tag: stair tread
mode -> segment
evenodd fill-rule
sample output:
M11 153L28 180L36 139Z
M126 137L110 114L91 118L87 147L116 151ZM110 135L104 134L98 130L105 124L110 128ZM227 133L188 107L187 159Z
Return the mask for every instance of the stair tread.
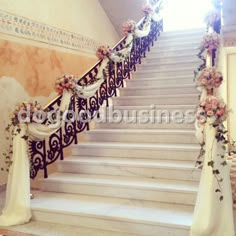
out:
M85 133L120 133L125 135L127 133L132 134L130 133L137 134L183 134L188 135L186 134L195 135L195 131L194 130L184 129L178 130L180 129L151 129L153 130L147 129L125 129L127 130L119 129L115 129L117 130L111 129L93 129L89 131L85 131Z
M38 191L34 193L35 199L32 200L31 205L33 211L37 211L52 212L65 215L67 214L88 216L97 218L118 220L122 222L138 222L150 225L164 225L172 227L189 228L191 224L193 210L192 206L172 204L148 202L137 200L132 200L119 198L115 198L92 196L73 194L46 192Z
M116 97L112 99L123 99L127 100L129 97L129 99L131 98L135 99L133 98L148 98L146 99L150 98L148 99L153 98L169 98L184 97L196 97L199 95L197 94L184 94L180 93L182 94L175 94L161 95L157 95L141 96L126 96Z
M171 72L182 71L186 71L188 72L190 70L194 71L192 70L196 69L196 66L192 65L194 66L185 67L177 68L169 68L153 70L148 69L148 71L136 71L135 74L139 74L152 73L159 73L168 72L166 73Z
M159 79L155 78L134 78L131 80L126 81L129 83L131 82L131 83L135 81L135 82L138 81L155 81L164 80L179 79L191 79L192 82L193 80L193 74L188 74L190 75L177 76L169 75L171 76L161 77L157 78Z
M155 105L155 109L161 108L162 109L164 108L166 110L175 108L173 109L183 108L190 108L188 109L192 108L192 109L196 108L196 105L192 105L184 104L182 105ZM126 105L114 105L113 107L118 110L121 109L121 110L124 109L134 109L132 110L139 109L153 109L153 107L149 106L142 105L138 106L136 105L132 106ZM110 107L106 108L109 109L109 108Z
M141 67L143 70L147 65L147 67L154 66L170 65L174 64L175 65L182 64L187 63L185 64L194 63L198 63L202 61L196 57L198 59L192 60L180 60L176 59L176 61L171 61L167 62L169 61L163 62L151 62L144 64L140 64L139 67Z
M194 57L198 58L196 53L188 53L184 54L170 55L164 55L166 56L160 55L155 55L157 56L151 55L151 57L144 58L146 59L144 61L145 63L153 60L156 58L156 59L160 59L179 58Z
M87 174L83 174L65 173L58 172L50 175L48 179L42 179L41 182L61 182L66 183L89 184L97 185L95 186L101 185L117 187L124 187L144 189L154 190L158 190L181 191L192 192L196 193L198 189L198 182L186 181L175 180L155 179L149 178L120 176L106 175Z
M185 150L196 151L200 150L200 146L197 144L158 144L138 143L132 143L112 142L82 142L82 141L78 144L72 145L72 147L87 147L91 146L105 149L108 148L126 148L145 149L150 149L177 150Z
M171 88L196 88L196 90L197 92L196 83L193 82L192 84L185 84L177 85L179 84L172 85L168 85L152 86L144 86L146 87L140 86L136 86L121 88L123 91L123 89L126 90L140 90L138 89L142 90L159 89L168 88L166 89Z
M111 165L132 166L150 168L163 168L184 169L190 169L194 171L199 171L193 166L195 166L195 162L191 161L185 161L165 160L141 159L142 158L130 158L104 157L100 157L86 156L88 157L81 156L83 157L77 156L72 156L67 158L60 164L67 163L83 163L98 164Z

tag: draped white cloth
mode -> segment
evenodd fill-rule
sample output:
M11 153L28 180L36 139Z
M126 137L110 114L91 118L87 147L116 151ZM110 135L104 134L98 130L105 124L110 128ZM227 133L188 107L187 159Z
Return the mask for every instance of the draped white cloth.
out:
M26 140L21 137L30 135L29 136L35 140L42 140L56 132L63 124L63 122L59 122L54 125L54 128L53 125L48 126L40 124L35 123L25 124L20 124L20 131L19 133L15 130L19 128L17 126L13 132L17 134L13 137L13 154L12 159L13 163L10 168L9 173L7 185L6 198L5 204L4 208L0 217L0 226L9 226L21 224L26 223L30 220L31 216L30 205L30 173L28 150L28 144ZM59 110L63 112L68 108L72 94L65 91L62 98Z
M20 137L26 135L27 126L23 124L20 126L21 130L20 133L14 136L13 143L13 152L12 159L13 163L9 171L6 195L5 206L2 213L0 217L0 226L8 226L25 223L29 221L31 217L30 204L30 190L29 169L28 152L27 141Z
M217 155L221 152L221 143L218 143L215 137L216 131L214 127L211 124L209 119L205 126L205 138L205 148L206 152L201 177L196 204L194 212L193 221L191 231L191 236L234 236L234 227L232 201L232 194L229 171L229 166L224 166L220 164L225 160ZM212 167L208 166L208 162L214 160L214 169L219 169L220 175L223 179L223 182L220 183L222 194L224 198L223 201L219 201L220 194L215 192L216 189L219 189L218 183L215 177L212 172Z

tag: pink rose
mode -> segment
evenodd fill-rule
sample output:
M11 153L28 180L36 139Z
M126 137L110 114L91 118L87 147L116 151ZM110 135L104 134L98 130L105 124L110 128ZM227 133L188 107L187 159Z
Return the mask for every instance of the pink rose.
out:
M220 116L224 115L225 111L225 110L226 109L222 108L215 113L219 116Z

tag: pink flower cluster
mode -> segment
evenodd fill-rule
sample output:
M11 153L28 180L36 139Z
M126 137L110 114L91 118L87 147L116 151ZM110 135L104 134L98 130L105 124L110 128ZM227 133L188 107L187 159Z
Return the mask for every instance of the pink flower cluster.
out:
M226 110L226 106L223 100L221 99L219 99L213 96L208 96L205 100L201 101L198 107L196 115L197 121L198 119L201 124L205 124L207 122L207 118L213 118L214 122L222 122L226 120L226 114L227 114Z
M29 117L31 122L33 121L33 117L34 113L38 111L42 111L43 108L42 107L37 101L33 102L29 101L30 102L26 101L17 105L13 114L11 118L11 124L15 126L15 125L19 124L18 114L19 115L20 113L21 118L25 119L25 118Z
M206 24L209 26L214 26L215 22L219 21L220 20L220 16L219 12L215 9L210 11L209 11L206 16L205 19Z
M128 35L130 33L134 33L136 26L136 22L132 20L127 20L129 21L124 22L122 26L123 32L124 30L125 35Z
M212 53L212 50L217 49L219 47L220 43L220 38L219 34L218 34L215 32L211 33L209 33L205 34L201 43L200 47L208 50L209 53Z
M151 5L149 4L145 5L142 9L142 12L146 15L153 14L154 12L154 11Z
M99 47L96 52L96 55L99 60L103 60L105 58L110 56L112 52L112 49L109 48L111 47L103 45Z
M201 71L198 78L198 85L206 88L207 89L217 88L222 84L223 78L222 74L214 68L209 67L211 68L206 68Z
M66 74L65 74L61 77L60 77L56 80L55 87L56 90L59 95L62 95L64 90L68 91L72 91L73 92L75 88L76 84L76 80L75 76Z

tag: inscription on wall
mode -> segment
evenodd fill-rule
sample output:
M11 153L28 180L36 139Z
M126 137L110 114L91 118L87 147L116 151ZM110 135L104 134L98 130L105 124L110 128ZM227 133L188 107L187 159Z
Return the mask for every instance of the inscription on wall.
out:
M14 36L36 41L58 46L79 51L88 52L94 53L97 49L100 43L90 38L54 27L50 26L46 24L35 21L19 16L5 12L0 9L0 33Z

